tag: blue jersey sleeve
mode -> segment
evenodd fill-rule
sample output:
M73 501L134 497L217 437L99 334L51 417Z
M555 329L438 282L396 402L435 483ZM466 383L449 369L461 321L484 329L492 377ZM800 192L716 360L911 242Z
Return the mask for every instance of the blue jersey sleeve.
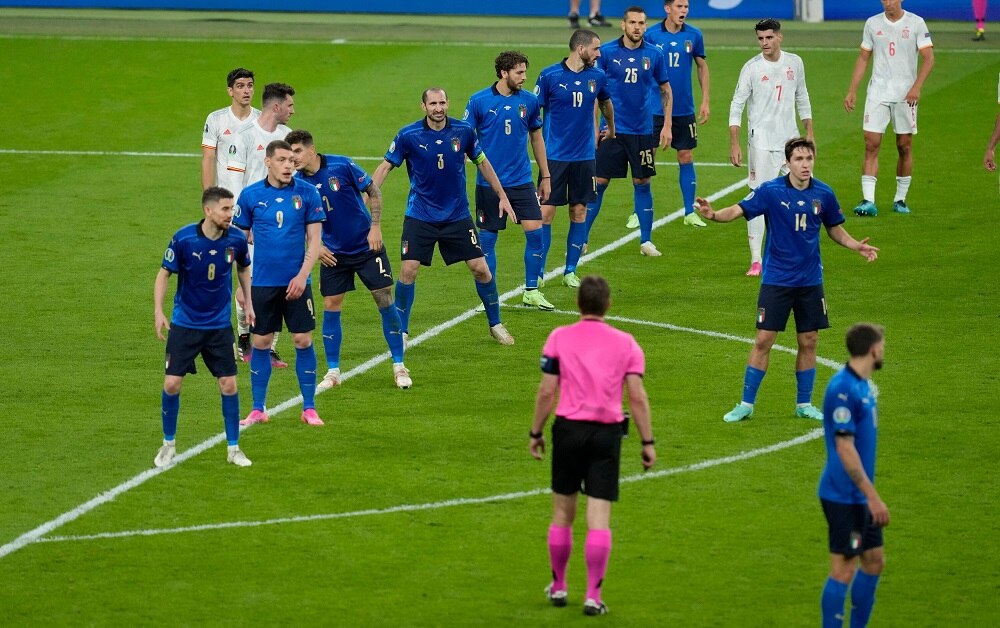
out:
M698 29L693 45L692 54L695 57L706 58L706 54L705 50L703 33Z
M405 142L405 138L399 134L397 134L384 156L384 159L397 168L401 166L407 154L403 145Z
M237 230L230 234L235 239L234 248L234 260L238 266L244 268L250 266L252 261L249 252L248 242L246 236L240 231Z
M252 202L244 190L238 197L234 210L233 224L240 229L251 230L253 222L252 215Z
M484 152L475 131L472 127L468 127L465 133L463 134L465 137L463 141L466 147L466 154L473 163L481 163Z
M350 161L346 167L349 171L349 173L353 186L360 192L364 192L373 183L370 175L353 161Z
M548 90L547 86L548 82L548 74L543 73L538 76L534 90L534 93L538 99L539 105L540 107L544 108L548 107Z
M537 98L533 98L531 107L529 108L528 115L528 127L531 132L542 128L543 124L543 120L539 101Z
M661 51L653 46L649 46L656 53L653 54L654 62L653 75L655 80L658 85L662 85L669 82L669 78L666 61Z
M818 208L824 225L827 227L833 227L844 223L846 219L835 195L831 190L823 196L822 207Z
M761 186L756 189L751 191L745 198L738 202L744 213L744 216L748 221L758 216L765 215L767 212L770 194L765 186Z
M611 94L608 88L608 84L607 75L601 70L598 82L597 100L602 102L611 99Z
M165 251L161 265L165 269L174 274L178 274L180 267L180 259L179 243L175 234Z

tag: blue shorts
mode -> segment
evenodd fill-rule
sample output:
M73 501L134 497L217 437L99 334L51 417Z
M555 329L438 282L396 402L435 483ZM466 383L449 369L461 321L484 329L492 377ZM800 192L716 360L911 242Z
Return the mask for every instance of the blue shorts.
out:
M212 330L193 329L175 324L171 326L166 342L165 375L182 376L196 373L195 359L200 353L209 371L217 378L237 375L237 368L233 346L235 341L232 327Z
M430 223L408 216L404 220L401 239L401 260L418 260L423 266L431 266L435 243L446 265L461 261L476 259L484 256L475 227L470 217L458 221L443 223Z
M333 296L355 290L355 275L357 275L368 290L373 291L391 286L394 282L389 259L385 247L380 251L368 251L358 254L349 255L345 254L334 254L338 265L331 267L320 265L320 291L322 296Z
M548 164L551 177L551 194L545 204L549 206L576 205L586 204L596 200L596 187L595 172L596 164L594 160L576 161L569 162L563 161L549 160Z
M296 299L290 301L286 299L287 286L273 287L251 286L251 295L256 318L256 322L251 329L251 333L259 336L281 331L283 319L289 333L305 333L315 330L315 311L313 301L311 284L307 284L302 294Z
M692 114L687 116L676 116L672 117L672 136L671 147L675 150L692 150L697 147L697 125L696 116ZM653 141L658 144L661 131L665 120L664 116L659 116L653 115Z
M794 310L796 333L816 331L830 327L826 303L822 284L814 286L800 287L790 287L761 284L757 305L758 307L756 329L780 332L784 331L790 312Z
M480 230L495 231L505 230L507 223L508 215L499 216L499 198L489 186L476 186L476 225ZM531 183L523 185L504 188L518 221L529 220L541 220L542 216L535 186Z
M652 140L651 135L641 135L621 134L612 139L606 139L600 142L596 155L596 176L603 179L626 178L630 167L633 179L642 179L651 177L656 175L654 156L657 142Z
M860 555L865 551L883 546L883 535L882 528L874 525L871 518L871 514L867 504L846 504L820 499L828 524L829 553L852 557Z

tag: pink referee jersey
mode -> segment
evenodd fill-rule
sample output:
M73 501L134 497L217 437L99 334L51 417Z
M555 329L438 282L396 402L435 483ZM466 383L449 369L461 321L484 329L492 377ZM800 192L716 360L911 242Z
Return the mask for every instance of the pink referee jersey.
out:
M627 374L644 375L644 353L632 336L601 321L584 319L572 325L557 328L551 332L543 348L543 355L547 358L559 360L559 400L555 415L571 420L580 420L607 423L618 423L624 420L622 406L624 381Z

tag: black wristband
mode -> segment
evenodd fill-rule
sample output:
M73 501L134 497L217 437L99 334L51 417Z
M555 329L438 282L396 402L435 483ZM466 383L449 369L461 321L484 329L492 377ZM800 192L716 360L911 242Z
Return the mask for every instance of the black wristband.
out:
M651 446L655 445L655 440L653 439L649 439L651 440L642 440L641 443L644 446Z
M529 437L533 439L540 439L544 438L544 435L542 431L537 432L533 432L529 431Z

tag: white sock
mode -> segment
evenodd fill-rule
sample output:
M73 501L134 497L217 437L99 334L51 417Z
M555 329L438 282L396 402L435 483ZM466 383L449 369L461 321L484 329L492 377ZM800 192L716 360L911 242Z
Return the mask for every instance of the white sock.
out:
M228 445L228 451L230 452L237 451L239 450L239 446L237 445Z
M876 188L877 177L868 175L862 175L861 182L862 191L864 200L874 203L875 201L875 186Z
M894 201L905 201L911 181L911 176L896 176L896 189Z
M244 308L240 306L239 301L236 301L237 319L238 334L240 335L249 334L249 326L247 325L246 316Z
M761 263L762 259L762 248L765 230L765 223L763 215L752 219L747 222L748 238L751 254L751 263Z
M280 332L275 332L274 334L272 343L271 348L273 351L276 348L279 336L280 336Z

